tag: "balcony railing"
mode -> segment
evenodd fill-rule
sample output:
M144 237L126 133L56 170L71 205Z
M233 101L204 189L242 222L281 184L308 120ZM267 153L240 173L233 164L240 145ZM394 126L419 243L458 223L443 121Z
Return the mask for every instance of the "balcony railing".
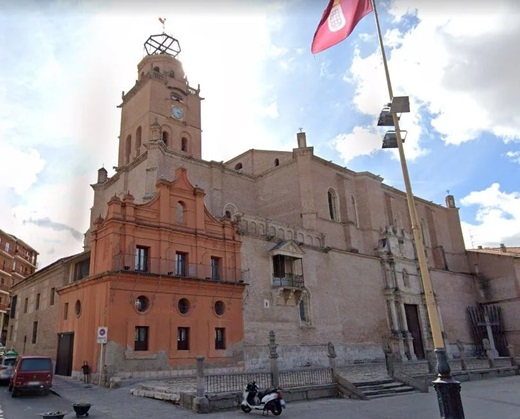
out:
M282 277L273 276L272 283L273 287L294 288L304 288L304 279L303 275L291 274L292 273L287 273Z
M120 254L113 257L113 270L118 271L123 271L144 274L156 274L180 278L202 279L204 280L228 282L248 282L247 274L249 272L234 268L224 268L220 266L200 264L182 263L178 261L170 259L149 257L145 259L136 258L136 254Z

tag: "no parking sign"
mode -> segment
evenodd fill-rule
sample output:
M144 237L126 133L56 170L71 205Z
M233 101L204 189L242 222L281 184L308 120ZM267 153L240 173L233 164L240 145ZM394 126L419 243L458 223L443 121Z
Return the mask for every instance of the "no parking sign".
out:
M97 343L103 344L107 343L108 328L106 327L98 327L97 338Z

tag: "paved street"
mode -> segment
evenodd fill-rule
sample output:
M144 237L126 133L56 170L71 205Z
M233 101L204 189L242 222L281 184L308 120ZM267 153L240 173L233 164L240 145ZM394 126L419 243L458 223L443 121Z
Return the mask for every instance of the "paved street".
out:
M202 416L166 402L133 396L129 392L134 383L126 382L122 388L116 389L99 388L95 386L88 387L71 379L57 376L55 380L55 390L61 397L52 394L46 397L36 396L22 396L13 400L5 387L0 387L0 405L4 419L23 419L38 418L40 412L59 409L67 411L66 419L76 417L70 403L80 401L87 401L93 403L89 418L116 418L127 419L147 417L162 418L187 418L204 417L209 419L248 418L252 419L263 417L260 411L245 414L238 410L210 414ZM365 401L345 399L325 399L310 401L289 403L281 417L304 419L393 419L397 418L418 419L436 419L440 418L435 392L431 388L428 394L419 393ZM466 419L520 419L520 376L500 378L462 383L462 397Z

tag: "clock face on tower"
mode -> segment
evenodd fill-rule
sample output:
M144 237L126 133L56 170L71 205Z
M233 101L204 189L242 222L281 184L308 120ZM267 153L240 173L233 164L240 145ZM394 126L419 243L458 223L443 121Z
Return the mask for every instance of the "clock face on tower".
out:
M184 112L182 108L178 106L173 106L171 109L171 113L172 117L178 120L180 120L183 118L184 114Z

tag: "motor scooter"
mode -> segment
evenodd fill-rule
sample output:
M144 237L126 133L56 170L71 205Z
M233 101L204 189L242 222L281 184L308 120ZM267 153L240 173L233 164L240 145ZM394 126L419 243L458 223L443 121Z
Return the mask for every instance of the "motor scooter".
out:
M262 410L264 414L270 411L273 415L278 416L282 413L282 409L286 407L285 401L283 399L283 394L281 388L269 388L264 392L260 392L258 386L254 380L253 382L249 383L244 387L243 396L243 400L240 405L243 412L248 413L252 410Z

